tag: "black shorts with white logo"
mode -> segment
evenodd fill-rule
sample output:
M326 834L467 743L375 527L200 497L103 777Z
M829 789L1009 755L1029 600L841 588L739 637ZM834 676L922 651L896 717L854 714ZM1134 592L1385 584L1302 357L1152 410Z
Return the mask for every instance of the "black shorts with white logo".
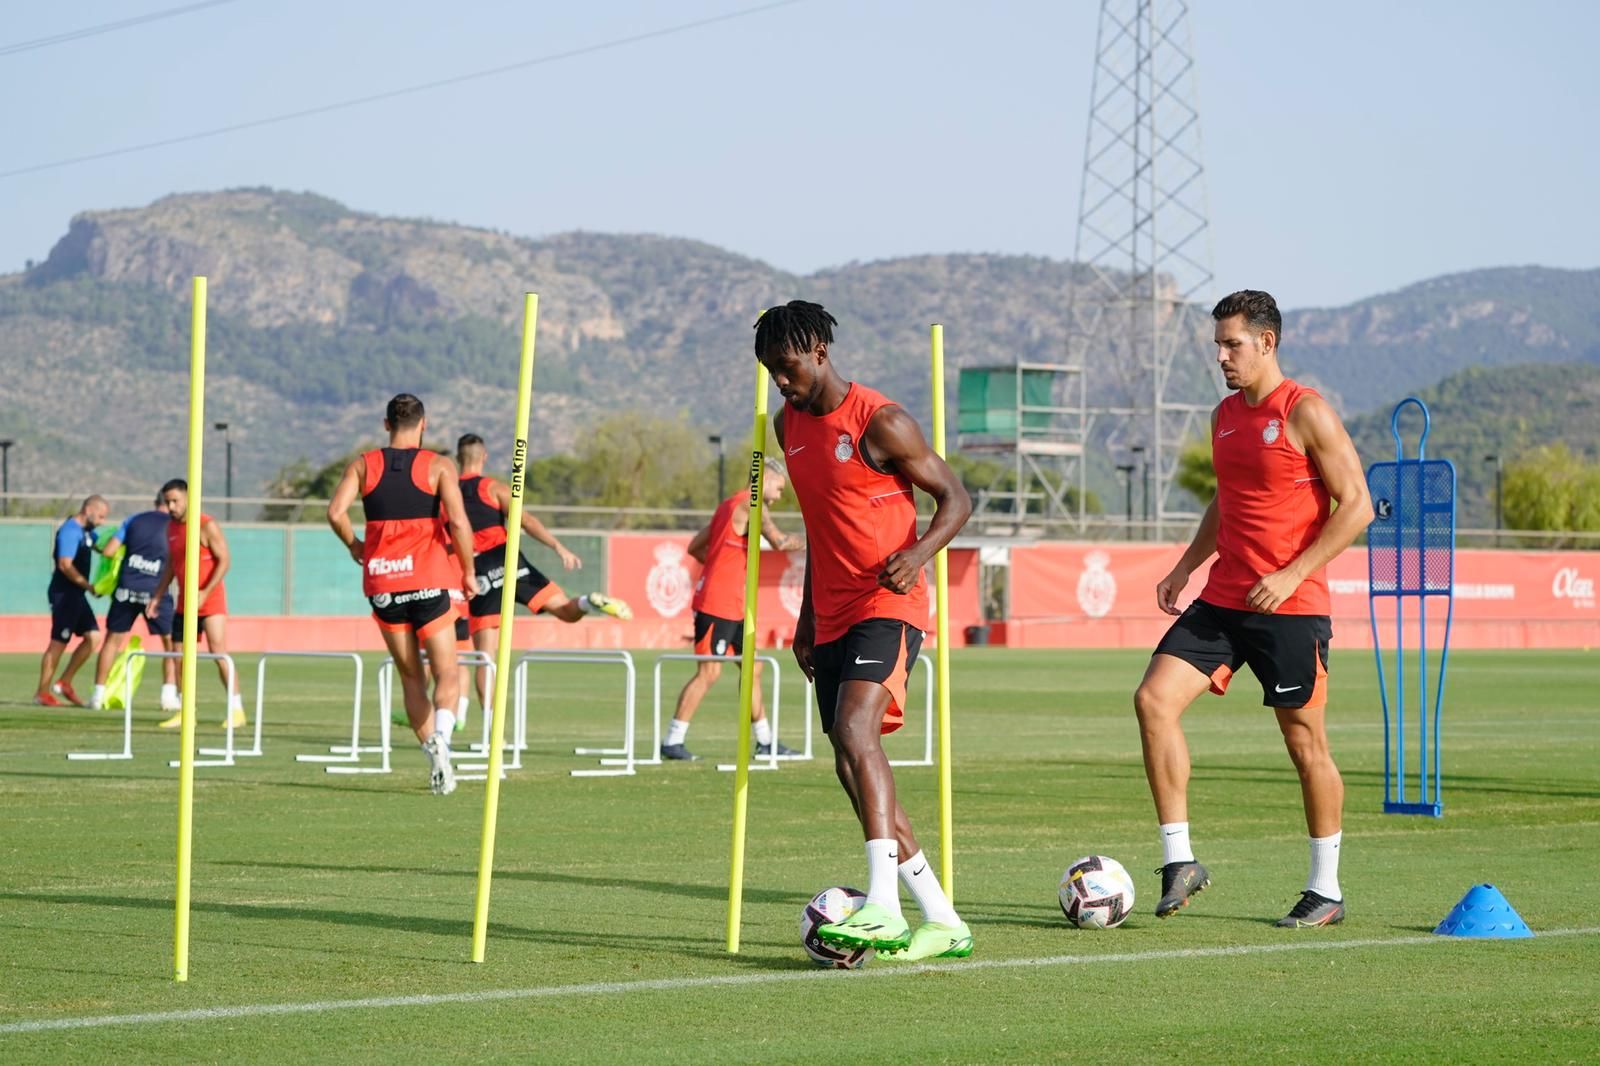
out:
M863 680L882 684L890 693L890 702L880 727L885 735L903 726L907 684L911 667L916 661L924 636L921 630L900 620L876 618L855 623L842 638L814 647L815 689L823 731L830 732L836 718L839 689L845 681Z
M151 635L163 637L172 636L174 620L174 601L170 594L163 596L155 616L150 618L146 613L151 596L150 592L119 588L114 591L105 621L107 633L129 633L140 618L144 618L147 630Z
M697 611L694 616L694 652L699 655L738 656L742 653L743 620L735 621Z
M94 610L90 604L85 590L73 588L49 597L51 612L51 641L67 643L75 636L80 636L97 631L98 625Z
M456 617L447 590L432 588L391 593L382 593L369 597L373 610L373 616L381 629L392 631L408 629L414 631L419 639L425 639L442 626L451 625Z
M502 604L501 598L504 581L504 545L478 555L475 560L478 594L469 603L472 632L487 628L498 627ZM563 594L563 590L520 554L516 577L516 601L536 614L553 599Z
M1326 705L1328 655L1331 638L1331 619L1325 615L1283 615L1222 608L1197 599L1171 626L1154 653L1171 655L1192 665L1211 678L1211 692L1223 695L1233 674L1246 663L1263 687L1264 705L1284 709L1317 708Z

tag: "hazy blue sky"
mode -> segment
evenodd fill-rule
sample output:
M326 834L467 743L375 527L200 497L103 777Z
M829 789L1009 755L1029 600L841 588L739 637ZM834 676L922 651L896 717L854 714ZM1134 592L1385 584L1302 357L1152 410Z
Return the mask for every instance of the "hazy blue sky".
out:
M655 232L699 238L795 271L915 253L973 251L1072 256L1098 2L809 0L749 17L410 97L133 155L0 179L0 271L44 257L77 210L142 205L170 192L256 185L316 191L366 211L439 218L537 236L572 229ZM1270 287L1286 306L1335 305L1447 272L1507 264L1600 266L1600 61L1600 3L1343 0L1339 3L1197 2L1192 10L1218 288ZM9 45L181 5L182 0L7 1L0 36L0 171L184 134L590 45L754 5L759 0L604 0L560 4L505 0L243 0L81 41L3 55Z

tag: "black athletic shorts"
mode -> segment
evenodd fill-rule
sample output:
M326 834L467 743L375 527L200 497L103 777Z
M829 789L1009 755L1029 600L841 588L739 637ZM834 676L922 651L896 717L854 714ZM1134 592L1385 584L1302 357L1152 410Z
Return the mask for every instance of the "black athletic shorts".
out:
M1327 615L1279 615L1216 607L1198 599L1172 624L1155 651L1190 663L1211 679L1211 692L1223 695L1231 678L1241 665L1248 664L1263 688L1264 706L1289 709L1322 707L1326 705L1328 656L1332 623Z
M173 635L174 601L170 594L163 596L156 616L152 618L145 614L151 596L150 592L131 590L119 587L113 592L105 623L107 633L124 633L132 630L136 621L144 617L147 631L153 636L165 637Z
M501 596L505 578L504 545L497 549L477 555L474 561L479 593L470 601L471 629L474 633L482 628L498 628L502 603ZM564 591L520 554L516 577L516 601L537 614L551 600Z
M408 629L414 631L419 639L425 639L441 627L452 624L456 617L447 590L434 588L390 593L383 593L370 597L374 618L381 629L392 631Z
M919 653L924 633L913 626L900 620L875 618L856 623L839 639L814 647L815 689L823 731L830 732L836 716L839 687L846 681L863 680L882 684L889 690L891 700L882 722L881 733L892 733L904 724L904 707L910 670Z
M743 620L735 621L697 611L694 616L694 652L701 655L738 656L742 653Z
M98 625L95 613L89 602L86 590L72 588L57 593L49 597L51 612L51 641L69 643L73 637L97 631Z

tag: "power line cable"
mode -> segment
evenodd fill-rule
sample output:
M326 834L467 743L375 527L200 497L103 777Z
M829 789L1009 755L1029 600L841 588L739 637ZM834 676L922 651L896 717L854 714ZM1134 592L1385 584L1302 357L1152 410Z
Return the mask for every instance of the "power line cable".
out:
M53 35L7 45L0 46L0 57L11 55L95 36L179 16L201 10L236 2L238 0L203 0L203 1Z
M804 0L776 0L769 3L546 55L496 67L369 95L155 141L141 143L0 172L0 180L171 146L342 110L487 78L674 35L800 3Z

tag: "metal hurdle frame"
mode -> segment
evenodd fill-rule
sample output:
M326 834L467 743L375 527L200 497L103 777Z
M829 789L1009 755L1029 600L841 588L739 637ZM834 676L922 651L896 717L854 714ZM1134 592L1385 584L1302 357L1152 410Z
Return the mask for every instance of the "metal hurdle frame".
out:
M520 743L526 748L526 704L529 694L528 663L615 664L624 666L625 682L623 747L617 748L574 747L574 755L599 755L602 769L571 770L570 775L575 777L630 776L636 774L635 733L637 672L633 656L628 651L619 649L571 649L567 650L531 649L519 654L514 673L514 696Z
M70 761L90 761L127 760L133 757L131 742L133 693L132 670L124 672L123 692L124 742L120 752L69 752L65 757ZM199 754L221 756L220 759L196 760L193 766L235 766L234 730L230 710L225 723L226 740L223 748L197 748ZM230 653L196 652L196 658L200 660L225 662L228 671L230 696L237 686L237 668ZM130 665L134 658L169 660L183 658L183 653L141 649L127 651L127 660ZM170 760L169 765L176 768L179 764L179 760Z
M1372 464L1367 471L1369 490L1374 498L1375 518L1368 530L1369 613L1384 719L1385 791L1383 813L1443 816L1440 725L1453 615L1456 470L1449 460L1427 460L1425 451L1432 420L1425 404L1413 396L1397 403L1390 420L1396 445L1396 461ZM1404 600L1409 597L1418 603L1418 776L1416 801L1408 800L1406 784ZM1430 595L1446 598L1446 617L1430 722L1427 632L1427 604ZM1391 705L1378 624L1378 600L1386 597L1395 600L1395 724L1391 734ZM1416 459L1406 459L1399 427L1400 412L1410 404L1422 412L1423 422ZM1428 490L1448 483L1448 500ZM1430 543L1430 534L1449 533L1446 543ZM1443 574L1428 564L1444 557ZM1428 519L1446 516L1447 524Z
M740 666L740 660L733 657L694 653L670 653L658 657L653 667L653 739L649 758L637 760L638 765L660 765L663 761L660 754L662 711L662 678L663 664L667 662L712 662ZM776 754L779 731L781 691L780 687L781 669L779 661L774 655L757 653L753 658L753 662L770 664L772 675L772 690L769 713L774 740L773 753L762 763L751 762L750 769L776 770L780 759L792 761L810 757L809 753L801 755L780 756ZM735 771L736 763L718 763L717 770L725 772Z
M456 771L457 781L487 780L487 762L478 763L464 762L464 758L475 757L487 760L492 740L492 708L481 708L481 740L468 744L465 751L452 751L452 766ZM486 689L491 696L496 690L497 668L494 656L484 651L457 651L458 666L482 666L487 668ZM526 746L525 714L519 713L513 727L513 737L505 746L511 753L511 759L502 765L502 778L507 770L520 769L522 765L521 755ZM468 693L469 701L477 689L475 677L472 684L473 693Z
M919 654L915 663L926 667L928 676L925 699L925 728L924 753L921 759L890 759L890 765L894 767L934 766L935 711L934 706L935 670L931 658L926 654ZM798 758L811 759L812 755L814 695L814 684L807 683L805 694L805 711L806 721L804 754Z
M261 757L262 753L266 670L269 659L277 658L330 659L347 659L355 664L353 695L353 719L351 743L348 748L336 747L329 750L340 754L318 755L296 755L296 762L350 762L359 760L359 725L361 696L364 678L364 663L360 655L354 652L269 651L260 653L256 674L256 695L253 745L251 749L237 752L240 757Z

